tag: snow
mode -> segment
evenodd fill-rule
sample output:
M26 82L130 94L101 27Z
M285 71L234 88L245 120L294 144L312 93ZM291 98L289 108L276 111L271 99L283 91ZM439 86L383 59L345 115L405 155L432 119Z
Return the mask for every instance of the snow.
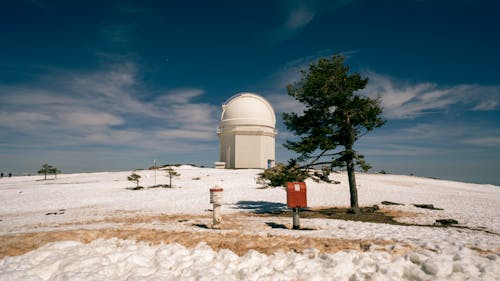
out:
M99 239L87 244L76 242L63 242L53 243L21 256L4 258L0 263L0 280L427 280L431 279L458 280L477 278L484 280L495 280L500 274L500 255L478 256L465 247L452 253L440 254L430 251L408 254L404 256L394 257L383 251L364 252L354 251L344 251L333 254L327 254L311 249L302 254L278 252L268 256L252 250L240 257L228 250L214 251L203 242L193 249L188 249L178 244L158 245L151 246L147 244L128 240L109 239L103 240Z
M186 248L176 243L155 245L131 240L109 239L98 239L86 244L75 241L61 241L49 244L19 256L7 256L0 260L0 280L260 280L498 280L500 273L500 187L398 175L357 174L359 201L362 206L381 205L382 200L405 204L400 206L382 206L387 209L415 214L399 219L407 223L432 225L436 219L456 219L462 228L451 227L445 228L395 225L326 219L301 219L301 225L313 230L305 231L268 227L267 222L289 225L292 218L245 216L254 212L286 209L286 194L283 188L260 189L256 179L260 170L226 170L181 166L174 169L182 175L173 179L174 188L149 188L133 191L134 184L125 179L132 171L57 175L57 179L44 181L42 176L2 178L0 184L0 236L17 234L82 229L124 228L125 224L109 219L143 216L175 215L187 219L145 222L128 222L125 227L137 229L153 229L199 233L233 233L264 236L332 238L351 240L358 239L391 241L387 247L395 248L410 245L413 251L398 254L394 251L371 248L365 251L344 250L333 253L325 253L312 249L299 253L284 251L267 255L251 250L241 257L226 249L215 251L203 243L193 248ZM342 182L338 184L316 183L307 179L308 203L310 207L348 206L349 192L346 173L334 173L330 178ZM239 221L239 229L212 230L193 226L196 222L209 222L212 207L209 201L209 189L215 186L224 187L222 214L226 220ZM135 171L142 176L140 186L154 185L154 170ZM157 171L156 184L168 184L168 179L163 171ZM440 211L417 208L412 204L431 204L444 210Z

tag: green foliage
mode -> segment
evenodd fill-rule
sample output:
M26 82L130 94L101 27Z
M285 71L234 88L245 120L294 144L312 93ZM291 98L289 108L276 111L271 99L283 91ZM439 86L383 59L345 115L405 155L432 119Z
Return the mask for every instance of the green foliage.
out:
M138 188L139 186L139 181L141 177L139 174L133 173L131 175L127 176L127 180L130 181L135 182L136 184Z
M269 180L271 186L285 186L286 182L300 182L307 178L307 172L300 168L295 161L292 160L288 165L286 165L279 163L274 167L267 169L262 173L259 174L262 179Z
M310 65L308 71L301 71L302 77L300 81L287 86L288 94L306 106L301 115L294 113L284 113L283 118L288 130L301 138L297 141L287 141L283 146L299 154L298 161L305 162L305 167L323 164L330 164L331 168L338 167L347 167L351 197L351 207L358 211L357 200L357 194L354 170L356 165L365 171L371 168L366 162L363 156L353 149L354 143L363 135L383 125L385 121L380 117L382 110L380 98L374 99L355 93L365 88L368 80L357 73L349 74L349 67L344 64L344 56L336 55L330 58L322 58Z
M358 165L364 169L368 168L361 155L352 150L355 141L368 132L383 125L385 121L378 116L382 113L379 99L372 99L354 93L365 88L368 80L357 73L349 74L349 67L344 64L344 57L340 55L335 55L329 59L323 58L311 64L308 71L302 71L302 78L299 82L287 86L288 94L306 106L302 116L295 113L283 113L283 119L288 129L302 138L298 141L287 141L285 147L300 154L299 161L312 160L318 160L324 156L333 156L331 163L337 166L345 166L345 159L356 159ZM329 154L325 152L335 150L339 146L343 146L344 150L335 154Z
M44 174L44 180L48 179L47 178L47 174L53 174L57 179L57 174L61 172L61 171L54 167L46 163L44 164L43 164L41 169L36 173L40 174Z

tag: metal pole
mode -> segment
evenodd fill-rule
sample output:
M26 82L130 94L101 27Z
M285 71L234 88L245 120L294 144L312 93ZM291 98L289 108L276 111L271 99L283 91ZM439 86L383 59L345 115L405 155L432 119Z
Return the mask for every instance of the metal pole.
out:
M294 208L292 209L293 223L293 229L300 229L300 223L299 208Z
M157 169L156 164L156 160L154 160L154 186L156 186L156 171Z

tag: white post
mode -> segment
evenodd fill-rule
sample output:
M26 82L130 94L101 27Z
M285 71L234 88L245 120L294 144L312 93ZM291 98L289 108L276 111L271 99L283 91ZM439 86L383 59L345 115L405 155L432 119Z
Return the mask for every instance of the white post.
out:
M217 229L219 229L222 221L221 213L220 209L222 204L222 197L223 189L221 188L215 187L210 189L210 203L212 203L213 207L213 219L212 228Z
M220 228L220 224L222 220L220 212L220 209L221 205L213 204L213 228Z

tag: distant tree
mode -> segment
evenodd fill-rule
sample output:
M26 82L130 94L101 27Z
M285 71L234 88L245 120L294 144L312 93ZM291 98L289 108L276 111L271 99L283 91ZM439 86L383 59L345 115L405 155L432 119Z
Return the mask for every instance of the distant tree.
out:
M378 127L382 126L385 122L380 116L382 112L382 108L380 104L380 99L372 99L355 93L364 88L369 80L357 73L349 74L349 67L344 64L344 56L335 54L332 58L321 58L315 63L310 64L308 71L301 71L302 77L300 81L287 86L288 94L306 106L303 114L289 113L283 113L284 122L288 129L301 138L297 141L287 141L283 146L299 154L298 161L306 163L303 167L308 168L313 165L328 164L332 167L346 167L349 181L351 212L359 213L357 191L355 177L355 164L365 171L371 168L364 160L364 156L353 149L354 144L360 137ZM327 161L324 157L331 157ZM338 152L338 147L342 148Z
M62 172L58 169L54 167L49 171L49 174L54 174L54 175L57 180L57 175L61 173Z
M169 178L169 188L172 188L172 178L178 176L180 176L181 175L177 172L171 167L167 167L165 170L167 174L167 175Z
M127 176L127 180L130 181L135 182L136 184L137 189L139 186L139 180L141 177L139 174L133 173L131 175Z
M46 163L44 164L43 164L41 169L38 172L38 174L44 174L44 180L48 179L47 178L47 174L54 174L55 176L55 178L57 178L57 174L60 173L60 170Z

